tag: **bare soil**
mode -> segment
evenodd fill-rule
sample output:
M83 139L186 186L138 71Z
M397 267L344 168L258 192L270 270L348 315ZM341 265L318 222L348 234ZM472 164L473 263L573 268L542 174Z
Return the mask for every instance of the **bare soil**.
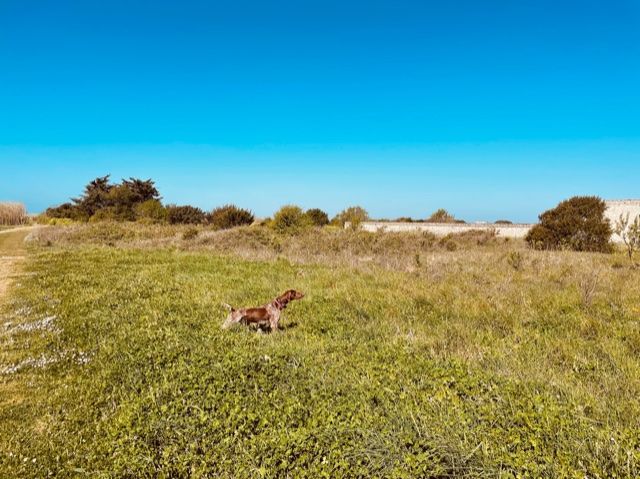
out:
M0 231L0 301L12 281L18 273L20 265L24 259L26 251L24 239L35 227L20 227L11 229Z

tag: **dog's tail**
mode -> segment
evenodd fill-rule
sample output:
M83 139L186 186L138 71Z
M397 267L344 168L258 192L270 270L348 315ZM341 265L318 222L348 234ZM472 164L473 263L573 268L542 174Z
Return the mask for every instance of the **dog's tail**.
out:
M233 312L237 309L234 308L230 305L226 303L222 303L223 306L229 310L229 311Z

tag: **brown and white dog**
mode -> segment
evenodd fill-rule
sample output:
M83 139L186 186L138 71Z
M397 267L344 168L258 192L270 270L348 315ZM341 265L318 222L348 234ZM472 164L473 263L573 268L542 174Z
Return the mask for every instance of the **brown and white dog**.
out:
M240 323L251 325L256 325L261 329L277 330L282 310L284 310L289 302L303 298L304 294L295 290L289 290L276 298L271 302L261 307L251 308L243 308L237 309L225 303L222 304L230 310L230 312L222 327L227 328L235 324Z

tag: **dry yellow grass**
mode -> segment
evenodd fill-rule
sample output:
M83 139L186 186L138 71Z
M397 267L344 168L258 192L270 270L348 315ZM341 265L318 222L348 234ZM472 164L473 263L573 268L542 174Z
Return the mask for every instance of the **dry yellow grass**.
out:
M0 204L0 225L4 226L17 225L22 225L28 223L28 218L26 209L24 205L20 203L15 203L5 202Z

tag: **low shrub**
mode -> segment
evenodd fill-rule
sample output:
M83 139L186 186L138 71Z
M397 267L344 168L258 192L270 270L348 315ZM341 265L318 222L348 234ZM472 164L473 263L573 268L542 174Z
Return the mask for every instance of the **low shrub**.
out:
M228 204L214 209L209 215L209 221L216 229L227 229L239 226L252 224L254 221L254 216L249 210L243 209L231 204Z
M55 207L51 207L46 210L44 214L45 217L55 219L68 219L78 221L87 221L90 217L75 205L71 203L67 202Z
M181 206L173 205L168 205L166 208L167 214L167 218L170 224L204 224L206 221L206 214L199 208L188 205Z
M446 250L449 251L456 251L458 248L458 246L456 242L452 240L448 240L443 243Z
M474 245L481 246L485 246L498 243L498 237L495 229L486 230L482 229L473 229L456 233L450 233L443 238L443 240L452 240L461 245L470 246Z
M69 218L49 218L47 222L38 224L45 224L53 226L66 226L71 225L75 223L75 221Z
M119 217L118 213L114 207L104 207L94 213L88 220L93 223L103 221L121 221L124 219Z
M518 251L511 251L507 256L507 262L514 270L519 271L521 270L523 263L523 258L522 254Z
M313 225L318 226L324 226L329 224L329 218L326 212L322 210L317 208L308 209L305 214L310 220Z
M615 232L622 240L625 246L629 260L632 261L634 252L640 249L640 215L633 220L630 220L630 216L628 212L626 216L621 214L615 225Z
M49 218L70 218L74 211L76 206L68 202L57 206L47 208L44 215Z
M363 208L359 206L353 206L348 208L347 208L341 212L333 218L332 223L342 227L349 223L351 229L358 229L361 223L368 220L369 218L368 212Z
M453 215L446 210L441 208L437 210L433 213L431 215L426 221L432 223L453 223L458 222Z
M199 235L199 230L194 227L190 227L184 231L182 235L183 240L187 240L188 241L194 239Z
M601 198L593 197L575 197L561 202L556 208L546 211L539 216L540 222L531 229L525 238L530 247L537 249L549 250L566 249L577 251L602 252L611 252L610 240L612 232L609 222L605 217L606 204Z
M158 199L151 199L139 204L135 208L135 214L138 221L150 223L161 223L167 220L168 214L166 209Z
M304 212L300 207L293 205L285 205L278 210L275 214L272 223L272 227L278 231L283 232L293 232L312 225L310 218Z

